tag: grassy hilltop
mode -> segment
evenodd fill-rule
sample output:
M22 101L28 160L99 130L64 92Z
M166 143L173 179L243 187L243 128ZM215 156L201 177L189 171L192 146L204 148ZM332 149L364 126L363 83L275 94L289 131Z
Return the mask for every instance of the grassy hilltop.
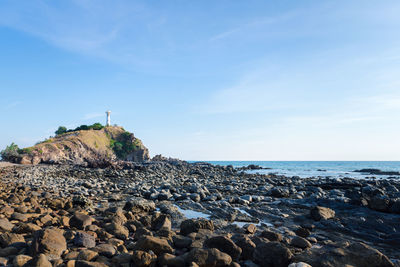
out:
M67 163L71 164L96 166L103 165L108 162L119 160L136 161L145 161L149 159L149 152L142 142L131 133L118 126L110 126L104 127L97 123L90 126L81 126L73 130L68 130L64 127L60 127L56 132L56 136L50 138L31 147L19 149L14 143L1 152L3 159L11 162L25 164L37 164L41 163L62 164Z

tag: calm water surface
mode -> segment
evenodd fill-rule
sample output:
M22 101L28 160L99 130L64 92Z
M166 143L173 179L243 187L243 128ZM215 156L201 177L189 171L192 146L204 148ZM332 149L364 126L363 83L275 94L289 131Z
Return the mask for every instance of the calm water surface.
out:
M372 177L373 175L359 173L353 172L356 170L370 168L379 169L383 171L396 171L400 172L400 161L206 161L210 163L223 166L230 165L237 167L247 166L253 164L272 169L249 171L250 172L256 172L265 174L272 173L289 176L310 177L346 177L361 178ZM388 178L388 176L377 175L376 178ZM400 176L389 176L392 177L400 178Z

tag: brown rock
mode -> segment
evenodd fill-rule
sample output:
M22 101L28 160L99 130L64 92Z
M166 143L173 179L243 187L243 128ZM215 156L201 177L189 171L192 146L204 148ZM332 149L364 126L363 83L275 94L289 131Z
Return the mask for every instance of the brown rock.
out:
M238 246L229 238L225 236L218 236L207 239L204 243L204 246L208 248L216 248L220 251L226 253L231 256L232 260L239 260L241 253L242 253L242 249Z
M92 249L97 252L101 255L107 257L111 257L115 255L116 251L116 250L113 245L109 244L101 244Z
M0 230L5 231L11 231L13 229L14 225L15 224L13 224L6 218L0 218Z
M292 246L304 249L312 247L312 244L307 240L306 239L299 236L295 236L291 241L290 243Z
M138 241L135 246L135 249L139 250L146 251L152 250L156 255L159 255L163 253L172 253L175 251L174 250L170 245L167 240L154 237L147 236Z
M52 264L48 261L47 257L43 254L41 254L37 257L38 258L33 261L32 266L37 267L52 267Z
M197 232L201 229L205 229L209 230L214 231L214 226L212 221L203 219L190 219L182 222L180 226L180 233L184 235L187 235L193 232Z
M32 243L32 249L33 255L37 255L41 253L45 254L49 259L56 259L60 258L61 254L67 249L67 245L66 240L62 234L62 230L55 228L48 228L48 229L36 231L34 235L34 239Z
M256 232L257 228L254 224L247 224L243 226L243 227L246 232L246 233L250 234L254 234Z
M11 233L10 233L7 232L0 235L0 243L2 247L14 246L18 246L25 243L25 241L24 236L19 234Z
M151 254L147 252L139 250L136 250L133 252L132 259L134 266L141 267L154 266L156 262L157 257L153 254Z
M237 245L242 249L241 259L247 260L251 260L253 256L254 250L256 246L255 244L248 236L244 235L236 235L232 237L232 239L235 243Z
M70 218L69 223L70 227L75 227L76 229L83 230L88 226L91 225L94 220L91 216L85 214L83 213L77 212Z
M179 267L183 267L185 266L185 262L183 257L178 257L174 255L167 253L165 253L158 257L158 265L160 266Z
M25 255L18 255L14 258L13 263L13 265L16 267L22 267L26 264L31 260L32 260L32 257Z
M278 242L282 241L282 235L279 233L277 233L272 231L266 230L265 230L261 233L261 237L267 238L270 241L278 241Z
M41 230L41 227L35 224L31 223L23 223L25 224L20 224L16 227L15 232L20 234L27 233L32 233L36 231Z
M193 262L197 264L197 265L201 267L216 266L229 266L232 262L232 258L227 254L219 251L218 249L214 248L209 249L193 248L185 257L185 261L188 265Z
M168 215L162 214L159 216L153 221L152 226L152 227L154 231L165 230L170 231L171 229L171 221L169 217L171 217Z
M95 251L87 249L83 249L85 250L81 250L77 256L76 259L86 261L90 261L94 260L98 257L99 253Z
M291 261L293 255L290 250L278 242L269 242L267 243L262 243L257 246L254 252L253 257L254 261L262 267L271 267L269 266L278 267L287 267Z
M109 224L105 227L107 231L115 236L120 239L126 240L129 236L129 230L124 226L118 223L117 223L114 222Z
M360 243L347 244L341 244L333 243L320 247L314 247L303 252L295 257L295 262L304 262L309 264L314 267L337 266L369 266L390 267L394 267L394 264L383 254L377 250L365 244L358 242Z

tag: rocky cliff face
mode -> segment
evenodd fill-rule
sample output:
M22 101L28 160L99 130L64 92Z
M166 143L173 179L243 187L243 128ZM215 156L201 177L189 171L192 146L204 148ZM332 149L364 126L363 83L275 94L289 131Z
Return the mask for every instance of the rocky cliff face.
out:
M115 126L111 126L98 130L83 130L66 133L49 139L30 148L25 148L23 153L13 159L14 163L29 164L37 164L41 163L58 164L72 164L84 166L90 166L97 167L109 165L119 160L123 160L140 162L149 160L149 152L142 142L131 133L125 131L122 127Z

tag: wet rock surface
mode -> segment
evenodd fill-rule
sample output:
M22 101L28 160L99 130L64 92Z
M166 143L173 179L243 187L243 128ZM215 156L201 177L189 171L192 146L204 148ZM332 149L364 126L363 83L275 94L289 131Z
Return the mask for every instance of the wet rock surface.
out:
M348 178L304 178L269 175L248 174L242 170L203 163L190 164L177 160L141 163L128 163L104 169L93 169L67 165L8 166L0 168L0 265L11 266L286 266L400 266L400 181L393 179L380 180L376 179L360 180Z

